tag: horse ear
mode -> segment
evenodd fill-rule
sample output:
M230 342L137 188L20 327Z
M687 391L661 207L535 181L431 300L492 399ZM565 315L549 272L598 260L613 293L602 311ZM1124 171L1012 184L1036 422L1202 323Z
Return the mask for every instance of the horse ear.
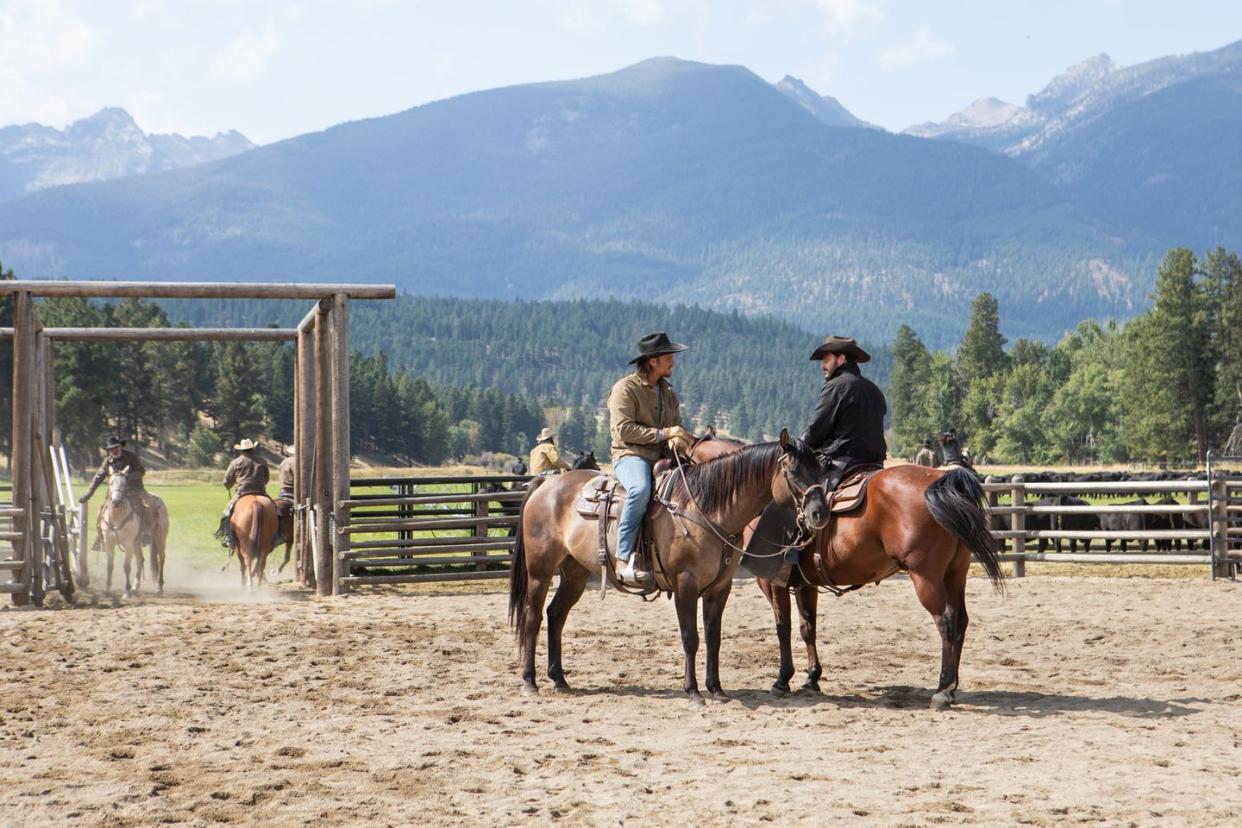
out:
M791 441L787 429L782 429L779 438L779 443L783 449L788 450L791 448Z

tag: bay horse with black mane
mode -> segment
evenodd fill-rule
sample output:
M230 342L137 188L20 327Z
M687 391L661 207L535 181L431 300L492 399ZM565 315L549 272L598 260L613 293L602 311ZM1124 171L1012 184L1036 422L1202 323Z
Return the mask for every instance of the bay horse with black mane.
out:
M692 706L703 705L694 664L699 643L696 611L701 598L706 641L706 689L717 701L729 698L721 688L718 665L722 615L741 554L736 547L746 526L773 500L795 509L811 528L822 526L828 517L822 485L818 483L819 466L812 452L783 432L779 442L751 446L718 460L679 471L667 497L678 517L659 507L647 520L653 542L655 586L673 594L685 658L684 689ZM583 487L597 473L572 470L557 476L534 478L522 503L510 577L509 621L515 628L524 689L535 693L535 650L545 600L555 574L560 573L559 585L548 610L548 676L558 691L568 691L561 659L562 632L569 611L582 596L591 572L600 572L598 524L579 515L572 504ZM615 547L615 529L610 533L610 547Z
M786 695L793 672L790 633L790 590L796 595L802 636L808 652L806 690L818 693L822 671L815 642L818 589L843 591L882 580L898 572L907 572L919 601L933 618L942 641L940 678L930 706L943 710L954 702L959 679L959 666L968 620L964 593L973 552L996 588L1003 591L1003 576L983 505L983 491L974 472L962 468L940 471L910 464L882 469L870 479L861 508L834 516L826 532L819 532L794 569L788 589L758 577L758 584L773 608L780 648L780 672L771 690L777 695ZM711 459L743 450L741 442L716 438L697 442L692 451L693 462L715 462Z

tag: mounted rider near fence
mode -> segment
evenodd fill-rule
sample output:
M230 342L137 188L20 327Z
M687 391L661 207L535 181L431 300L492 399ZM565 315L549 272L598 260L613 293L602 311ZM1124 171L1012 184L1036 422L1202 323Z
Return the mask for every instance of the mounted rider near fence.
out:
M243 588L254 589L265 580L265 569L267 556L278 541L278 523L275 505L265 491L270 475L267 464L255 455L256 444L248 438L233 446L240 455L229 464L223 483L226 489L236 489L221 519L221 524L216 534L232 551L236 550L239 558Z
M123 595L127 597L141 588L143 569L143 534L148 534L150 547L149 566L151 577L156 580L158 593L164 590L164 569L169 522L166 506L158 496L147 494L150 516L148 525L144 528L129 487L129 470L122 468L113 472L109 481L108 495L99 513L98 536L105 553L107 563L105 589L110 593L115 551L118 546L122 549L125 584Z
M684 689L693 705L702 705L694 662L699 644L696 611L701 598L707 643L706 688L715 699L726 699L719 677L721 619L738 564L742 531L773 499L794 508L812 530L822 525L827 515L814 454L782 432L781 441L751 447L703 465L669 471L658 486L663 493L644 520L651 580L647 590L671 593L676 607L685 658ZM548 610L548 675L558 690L568 690L561 659L561 636L568 613L581 596L593 571L606 582L625 588L614 572L618 531L606 523L602 532L599 521L617 513L604 503L603 514L583 515L584 503L607 477L588 471L571 471L558 476L535 478L523 501L510 574L509 617L518 642L520 669L526 690L536 691L534 657L544 603L554 576L560 572L559 586Z

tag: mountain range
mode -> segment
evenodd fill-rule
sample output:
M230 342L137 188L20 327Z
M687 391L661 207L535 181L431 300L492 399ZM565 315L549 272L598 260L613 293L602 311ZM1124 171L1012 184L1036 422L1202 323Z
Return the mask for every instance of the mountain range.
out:
M210 137L144 133L127 111L119 108L106 108L91 116L75 121L63 130L37 124L16 125L0 128L0 201L49 187L105 180L189 166L230 156L251 148L255 145L239 132L231 131Z
M501 298L621 297L774 313L818 331L851 332L876 341L908 321L934 346L954 341L964 328L970 299L984 289L998 295L1009 334L1053 338L1085 316L1128 316L1144 305L1160 253L1173 243L1197 247L1236 239L1239 136L1236 45L1209 54L1167 59L1127 70L1097 58L1064 74L1021 108L991 100L916 134L894 135L872 127L792 77L770 85L745 68L656 58L604 76L476 92L264 146L223 159L165 172L49 189L0 203L0 260L24 277L330 280L391 281L411 293Z

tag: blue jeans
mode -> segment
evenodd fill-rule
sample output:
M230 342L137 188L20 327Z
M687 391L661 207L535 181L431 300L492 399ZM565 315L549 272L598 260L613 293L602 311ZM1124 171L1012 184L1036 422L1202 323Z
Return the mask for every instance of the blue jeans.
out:
M637 541L642 520L645 514L652 492L652 464L641 457L630 455L623 458L613 464L613 472L627 490L627 497L621 512L618 527L616 557L622 561L628 561L632 554Z

